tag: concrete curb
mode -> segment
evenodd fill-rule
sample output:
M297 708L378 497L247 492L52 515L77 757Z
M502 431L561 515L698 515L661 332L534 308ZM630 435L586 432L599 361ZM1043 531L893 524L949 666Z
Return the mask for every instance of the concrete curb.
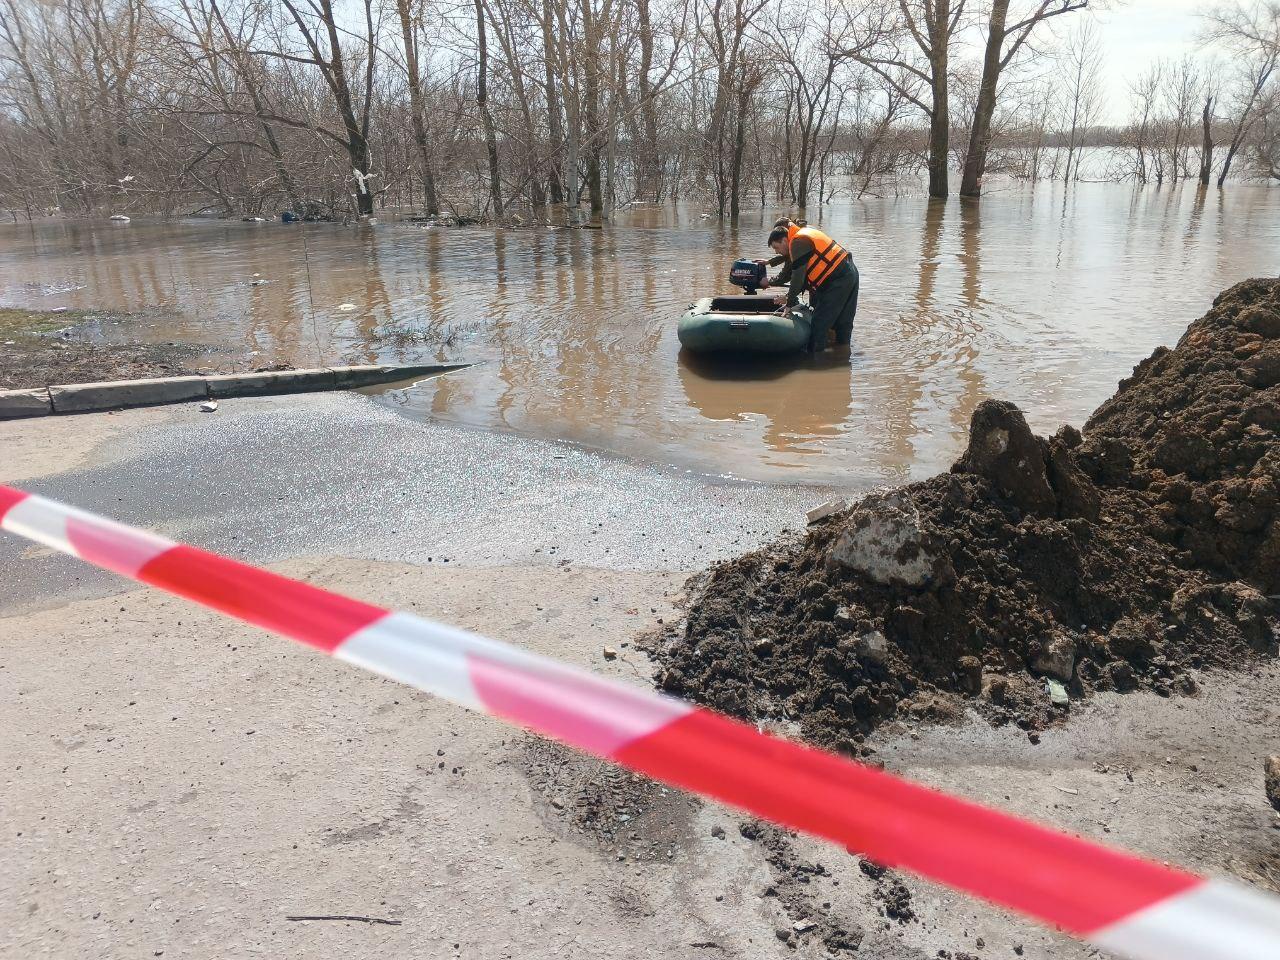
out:
M209 397L216 399L228 397L319 391L334 389L336 380L333 371L325 369L279 371L244 374L217 375L205 377Z
M115 381L53 386L49 388L54 413L77 413L127 407L173 403L208 398L208 390L204 377L192 377Z
M0 391L0 419L12 419L48 415L53 412L49 388L38 388L36 389L20 389Z
M62 385L34 389L0 390L0 420L59 414L83 413L208 399L349 389L431 376L466 368L470 364L459 364L346 366L239 374L177 377Z

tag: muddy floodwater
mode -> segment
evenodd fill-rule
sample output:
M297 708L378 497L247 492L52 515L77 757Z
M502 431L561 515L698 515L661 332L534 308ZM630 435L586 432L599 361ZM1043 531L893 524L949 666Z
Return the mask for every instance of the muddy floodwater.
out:
M851 248L863 277L851 357L751 365L696 362L680 354L675 324L691 299L730 289L725 278L734 257L767 255L763 236L780 209L745 217L735 226L717 223L694 206L624 210L605 230L438 228L392 222L355 226L193 221L119 223L58 221L0 227L0 306L139 309L167 305L173 318L102 331L108 337L196 342L243 352L245 364L465 359L484 363L471 370L380 397L406 416L438 418L568 440L698 472L769 481L869 484L920 478L945 467L961 448L972 407L989 396L1017 401L1040 432L1084 419L1154 346L1172 343L1221 288L1240 279L1280 273L1280 189L1234 184L1223 192L1087 184L1002 190L975 204L904 199L872 200L826 208L821 225Z

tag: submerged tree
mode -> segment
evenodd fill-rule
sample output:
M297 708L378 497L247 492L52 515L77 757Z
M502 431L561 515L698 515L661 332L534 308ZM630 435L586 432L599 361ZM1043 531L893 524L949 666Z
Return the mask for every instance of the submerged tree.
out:
M1280 3L1275 0L1254 0L1250 2L1236 1L1215 6L1206 13L1206 38L1223 46L1231 53L1235 68L1228 80L1232 130L1218 179L1218 186L1224 185L1234 161L1259 116L1259 106L1266 104L1269 91L1274 85L1280 60Z
M1035 31L1053 18L1085 9L1089 0L1031 0L1023 6L1011 6L1011 0L991 0L985 24L986 32L982 68L962 176L961 195L971 197L980 196L992 141L992 128L997 102L997 93L1001 77L1024 49Z

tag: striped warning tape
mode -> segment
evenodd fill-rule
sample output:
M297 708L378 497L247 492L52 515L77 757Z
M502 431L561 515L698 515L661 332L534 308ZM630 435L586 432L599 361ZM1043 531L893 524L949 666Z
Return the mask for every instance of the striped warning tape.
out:
M937 792L831 754L766 735L746 725L690 704L595 675L456 628L374 606L0 485L0 525L6 530L304 643L368 670L511 721L672 785L715 799L769 820L834 841L886 865L903 868L1029 916L1134 960L1278 960L1280 956L1280 902L1253 889L1163 866Z

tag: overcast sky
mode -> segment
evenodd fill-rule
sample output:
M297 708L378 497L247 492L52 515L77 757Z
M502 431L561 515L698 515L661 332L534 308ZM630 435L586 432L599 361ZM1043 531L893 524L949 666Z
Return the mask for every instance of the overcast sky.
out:
M1195 13L1211 5L1205 0L1129 0L1110 4L1112 8L1097 14L1106 53L1106 87L1110 92L1107 122L1122 123L1127 119L1130 103L1128 81L1154 60L1163 57L1180 57L1189 50L1193 50L1201 19Z

